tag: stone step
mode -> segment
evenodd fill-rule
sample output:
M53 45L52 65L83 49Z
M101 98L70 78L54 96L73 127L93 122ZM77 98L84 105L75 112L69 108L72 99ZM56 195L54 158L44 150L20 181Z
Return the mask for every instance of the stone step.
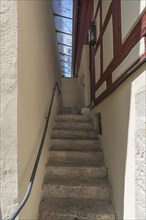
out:
M94 131L90 131L74 130L53 130L52 133L51 138L54 139L52 138L57 139L62 139L60 138L67 139L72 139L76 138L79 139L98 139L98 135L96 131L92 130Z
M51 149L60 150L83 150L81 151L86 150L84 151L89 150L93 150L100 149L100 140L84 139L85 140L73 139L51 139L51 147L50 147Z
M47 167L47 171L46 175L49 176L56 176L72 178L79 178L79 179L88 177L89 178L101 178L107 176L107 168L103 165L104 164L100 162L94 163L74 163L68 162L70 163L59 162L61 163L53 162L48 162Z
M101 179L93 178L79 179L71 178L67 178L53 177L51 178L47 176L44 181L43 188L44 193L45 197L52 198L69 198L88 199L93 199L104 200L109 201L109 186L107 180L103 178Z
M62 112L59 114L73 114L78 115L76 114L81 114L81 108L79 107L63 107Z
M39 219L42 220L109 220L115 220L115 215L110 203L111 193L111 189L107 179L107 169L102 162L103 158L99 137L97 133L93 128L91 119L89 118L87 114L81 115L77 114L78 112L74 109L65 109L64 114L57 115L51 138L51 144L49 154L48 162L46 166L46 174L44 180L43 187L44 195L40 205L40 214Z
M93 130L93 124L90 122L79 122L73 121L75 122L55 122L54 127L53 129L56 130L60 130L64 129L68 130L66 129L73 130Z
M95 150L93 151L78 151L74 150L70 151L66 150L51 150L49 153L49 161L52 162L68 162L72 161L72 163L79 163L81 161L86 163L90 162L89 163L93 162L102 161L103 157L103 155L102 151L98 150L100 151Z
M115 220L115 216L114 211L110 203L108 202L95 200L89 199L64 199L66 198L60 199L52 199L44 198L41 203L40 208L40 220Z
M56 117L56 121L63 122L67 121L70 122L76 122L74 121L79 122L91 122L91 119L88 117L83 115L79 115L71 114L69 115L57 115Z

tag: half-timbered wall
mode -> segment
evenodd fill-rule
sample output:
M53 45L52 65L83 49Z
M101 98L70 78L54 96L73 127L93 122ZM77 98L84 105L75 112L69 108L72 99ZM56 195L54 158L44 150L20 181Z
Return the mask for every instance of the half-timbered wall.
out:
M95 64L92 68L92 89L94 105L96 105L100 102L119 86L132 72L132 68L133 69L141 62L143 62L146 57L145 46L146 40L146 14L144 10L146 2L142 0L140 1L120 0L94 0L94 18L96 22L97 28L97 42L93 50L93 57L94 61L93 64Z
M94 122L96 125L96 114L101 113L102 135L100 136L104 154L104 160L109 172L109 179L112 186L114 207L117 214L117 219L145 219L145 205L146 191L144 186L146 185L146 179L142 177L144 163L142 158L145 158L144 149L142 153L145 130L143 118L146 118L143 105L144 99L138 98L141 93L144 94L146 81L146 63L144 63L146 55L145 51L146 21L145 7L146 3L144 0L94 0L94 19L96 20L97 30L97 43L92 49L92 63L93 65L91 70L92 102L94 106L90 113L94 117ZM141 109L137 114L137 106ZM140 173L137 179L137 169ZM142 119L137 119L137 115L141 118ZM139 90L135 88L139 86ZM143 187L139 186L141 183Z

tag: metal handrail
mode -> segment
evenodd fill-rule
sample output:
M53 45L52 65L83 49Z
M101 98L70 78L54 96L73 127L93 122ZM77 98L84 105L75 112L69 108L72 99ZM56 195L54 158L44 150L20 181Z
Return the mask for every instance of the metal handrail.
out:
M60 89L58 83L59 82L56 82L54 88L53 87L53 92L50 105L47 117L46 118L46 122L44 130L41 141L38 152L35 162L32 172L27 189L26 193L24 197L19 205L14 212L10 217L9 220L14 220L20 212L22 208L23 208L29 197L32 189L36 173L40 158L41 154L43 148L46 135L49 121L52 107L53 102L56 89L58 89L58 95L60 95L61 94Z

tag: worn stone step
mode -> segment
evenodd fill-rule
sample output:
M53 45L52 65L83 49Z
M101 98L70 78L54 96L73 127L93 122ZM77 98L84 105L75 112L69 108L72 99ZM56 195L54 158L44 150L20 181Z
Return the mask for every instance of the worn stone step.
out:
M56 121L60 121L61 122L65 121L72 122L76 121L77 122L91 122L91 119L88 117L83 115L79 115L71 114L69 115L57 115L56 117Z
M52 138L57 139L57 138L59 139L63 138L64 139L72 139L76 138L81 139L98 139L98 135L96 131L92 130L94 131L87 131L77 130L79 131L75 130L53 130L52 133L51 138L54 139Z
M64 199L51 199L45 198L41 201L40 210L40 220L115 220L115 214L113 209L110 203L108 202L95 200L89 199L68 199L62 198Z
M100 151L95 150L89 151L78 151L74 150L70 151L66 150L51 150L49 153L49 161L56 162L54 161L59 162L68 162L72 161L72 163L79 163L80 161L88 163L89 161L89 163L93 162L102 161L103 157L103 155L102 151L98 150Z
M67 122L55 122L54 125L53 129L56 130L68 129L71 130L93 130L93 124L90 122L79 122L73 121L75 122L71 122L65 121Z
M107 180L103 178L101 179L93 178L77 179L73 178L69 178L51 177L51 178L47 176L44 181L43 187L44 193L45 196L49 198L72 198L89 199L93 199L104 200L108 201L109 199L109 186Z
M79 107L63 107L62 112L59 114L73 114L78 115L79 114L80 116L81 112L81 108Z
M68 162L70 163L58 162L48 162L47 167L47 171L46 175L51 176L56 176L72 178L87 178L85 177L92 178L99 178L107 176L107 168L103 165L104 164L100 162L94 163L74 163Z
M49 148L59 150L59 149L62 150L83 150L81 151L86 150L84 151L89 150L95 150L100 148L100 140L85 139L81 140L77 139L51 139L51 147Z

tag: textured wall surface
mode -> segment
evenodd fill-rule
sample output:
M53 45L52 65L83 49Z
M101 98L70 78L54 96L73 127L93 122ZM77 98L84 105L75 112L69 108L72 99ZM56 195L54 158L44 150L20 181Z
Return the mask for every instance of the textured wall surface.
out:
M136 204L135 202L136 210L136 219L146 219L146 108L145 104L146 98L146 85L142 85L145 84L146 77L146 73L145 72L145 76L141 84L141 87L137 90L135 98L135 119L136 117L135 126L135 150L136 174L135 178L136 190Z
M145 219L145 206L146 202L145 198L146 198L145 186L146 182L145 175L145 168L146 163L145 159L145 119L146 115L145 108L145 94L146 80L145 82L146 74L146 70L145 72L146 66L144 65L138 70L141 74L134 79L131 83L131 92L130 90L131 96L130 102L129 119L128 131L127 146L126 159L125 168L125 172L124 195L124 220L133 219Z
M0 193L1 205L0 209L2 219L8 219L8 217L12 212L17 204L18 200L17 173L17 1L12 1L6 0L1 2L0 9L0 28L0 53L0 67L1 65L0 74L0 101L1 115L0 122L1 127L0 134L1 132L0 143L0 175Z

